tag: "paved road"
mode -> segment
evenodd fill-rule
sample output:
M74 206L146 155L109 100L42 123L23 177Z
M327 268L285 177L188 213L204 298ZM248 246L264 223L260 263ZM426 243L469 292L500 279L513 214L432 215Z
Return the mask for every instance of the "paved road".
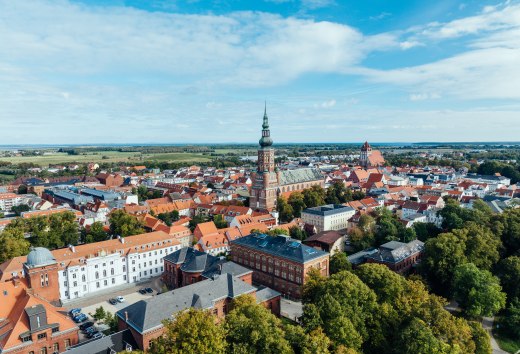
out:
M494 319L494 317L484 317L482 323L483 328L490 334L491 339L491 343L493 351L493 354L507 354L509 353L501 349L500 348L497 343L493 336L492 331Z

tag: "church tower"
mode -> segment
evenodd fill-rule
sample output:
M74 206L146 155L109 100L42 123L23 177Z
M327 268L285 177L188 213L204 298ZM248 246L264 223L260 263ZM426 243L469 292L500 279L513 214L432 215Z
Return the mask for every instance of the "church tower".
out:
M271 147L273 143L270 133L267 113L265 106L262 127L262 136L259 142L260 147L258 151L258 157L256 173L252 174L253 183L251 192L250 203L251 208L260 210L273 211L276 207L276 203L278 184L278 178L275 169L275 164L274 149Z
M365 142L361 148L360 157L360 165L366 169L369 165L369 157L372 153L372 149L370 145L366 140Z

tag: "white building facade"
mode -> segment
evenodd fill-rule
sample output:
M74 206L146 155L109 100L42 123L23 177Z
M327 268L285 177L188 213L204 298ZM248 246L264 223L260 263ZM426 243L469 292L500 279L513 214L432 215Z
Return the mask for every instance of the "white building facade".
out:
M326 205L312 208L308 208L302 211L301 216L303 222L315 226L317 234L318 233L323 231L347 229L348 225L348 221L355 213L355 209L347 206L329 204L331 205Z

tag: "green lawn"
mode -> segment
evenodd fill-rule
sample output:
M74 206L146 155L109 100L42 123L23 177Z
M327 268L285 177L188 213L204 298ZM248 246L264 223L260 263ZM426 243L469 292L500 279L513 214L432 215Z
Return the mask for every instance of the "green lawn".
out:
M15 164L24 163L33 163L42 166L61 164L82 163L94 162L98 163L105 162L126 162L134 164L143 164L143 161L151 160L179 162L207 162L211 161L211 157L196 153L169 153L147 154L142 154L138 152L100 151L90 152L78 155L69 155L65 153L48 153L44 155L34 156L0 157L0 161L6 161Z

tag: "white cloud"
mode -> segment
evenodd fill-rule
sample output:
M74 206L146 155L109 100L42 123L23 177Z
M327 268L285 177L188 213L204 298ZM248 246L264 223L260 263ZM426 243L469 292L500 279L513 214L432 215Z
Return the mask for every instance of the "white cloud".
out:
M324 108L331 108L335 106L336 105L336 101L335 99L331 99L323 102L319 105L319 107Z
M388 12L382 12L379 14L374 16L370 16L369 19L372 20L378 21L391 16L392 14Z
M401 49L406 50L414 47L421 46L425 45L420 42L416 41L402 41L404 42L400 42L399 44L401 48Z
M335 3L334 0L301 0L304 7L310 9L316 9L330 6L334 4Z
M410 94L409 97L410 101L421 101L431 99L438 99L442 97L439 94L435 93L412 93L414 94Z

